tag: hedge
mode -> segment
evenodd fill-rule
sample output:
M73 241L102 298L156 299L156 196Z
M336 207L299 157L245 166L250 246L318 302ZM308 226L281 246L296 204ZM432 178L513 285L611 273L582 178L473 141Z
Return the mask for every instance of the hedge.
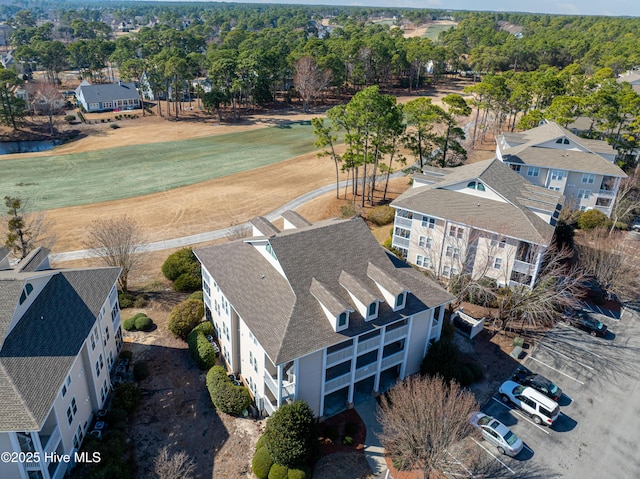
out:
M319 456L319 445L313 412L307 403L299 400L292 403L283 405L268 419L265 430L265 434L269 451L275 463L291 467L313 464Z
M258 440L256 444L256 450L257 450L265 446L266 446L266 439L264 435L261 435Z
M304 479L311 478L311 473L306 471L302 469L289 469L288 472L287 479Z
M149 331L152 327L153 326L153 322L150 318L145 315L135 319L135 326L136 330L141 331Z
M201 273L201 267L191 248L184 248L169 255L162 266L162 272L165 277L174 283L174 289L183 292L196 290L202 288Z
M198 331L202 332L205 336L208 335L213 335L214 333L214 329L213 325L210 321L206 320L194 327L192 331Z
M279 464L274 463L271 468L268 475L268 479L288 479L288 468Z
M258 479L267 479L269 475L269 472L273 464L270 454L266 447L262 447L256 451L252 460L252 470Z
M251 405L251 396L247 388L243 386L235 386L227 376L225 369L220 366L214 366L208 371L206 379L206 384L213 404L216 409L221 412L234 415L239 415Z
M212 368L215 364L216 360L216 354L214 348L206 338L205 334L201 330L194 328L187 338L187 341L190 353L192 357L196 362L199 368L203 370Z
M133 331L136 329L135 326L135 320L132 316L132 318L128 318L124 320L123 320L122 324L123 328L127 331Z
M188 296L188 299L195 299L197 300L204 301L203 292L202 290L198 290L200 291L195 291Z
M170 314L168 326L169 330L175 335L185 340L194 327L201 321L204 314L204 302L197 300L189 299L177 304L173 309Z
M395 208L385 205L379 206L370 211L367 218L370 222L376 225L381 226L391 224L394 220L395 212Z
M598 227L602 227L606 225L608 221L607 216L602 212L595 209L585 211L581 214L577 222L579 228L583 230L590 230Z
M116 386L114 389L114 397L112 403L112 407L124 410L127 414L131 414L136 411L139 405L141 397L141 392L135 384L131 383L124 383Z

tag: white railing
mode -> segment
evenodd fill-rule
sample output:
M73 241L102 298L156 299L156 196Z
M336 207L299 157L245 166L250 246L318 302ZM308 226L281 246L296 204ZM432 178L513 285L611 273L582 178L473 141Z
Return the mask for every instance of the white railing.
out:
M402 362L404 355L404 351L400 351L396 353L383 359L381 365L381 370L384 370L391 366Z
M344 361L353 357L354 346L350 346L346 348L327 354L326 363L326 367Z
M360 368L356 370L355 375L355 379L356 381L375 373L377 369L377 361L374 361L374 362L370 364Z
M271 415L276 411L276 407L266 398L263 398L263 407L266 412L270 415Z
M523 261L515 260L514 261L514 262L512 270L521 273L528 274L532 274L533 269L534 265Z
M25 462L24 464L27 471L37 471L41 470L41 462Z
M373 349L378 347L380 343L380 336L378 335L377 337L366 340L358 343L357 350L358 354L359 354L370 349Z
M265 370L264 375L264 379L265 383L269 388L274 395L277 396L278 388L276 380L270 375L268 371Z
M407 335L408 329L408 325L404 325L404 326L394 329L385 333L385 344L389 344L391 342Z
M336 389L343 387L349 384L351 380L351 374L350 372L346 374L325 382L325 393L330 391Z
M410 242L409 238L403 238L394 234L392 244L394 246L398 246L404 248L408 248L410 243Z
M295 395L295 383L291 382L283 382L282 391L282 399L284 400L288 398L296 396Z
M615 197L615 191L613 190L600 189L598 193L599 196Z
M60 432L59 427L56 426L56 427L52 433L52 434L48 439L46 445L44 445L44 451L47 452L52 452L56 449L59 442L61 436Z
M395 225L411 229L412 223L412 219L405 218L400 216L396 216L395 219Z

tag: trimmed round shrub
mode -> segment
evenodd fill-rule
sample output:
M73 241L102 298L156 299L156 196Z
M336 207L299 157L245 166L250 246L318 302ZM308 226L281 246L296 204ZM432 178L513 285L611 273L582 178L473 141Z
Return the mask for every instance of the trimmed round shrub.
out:
M136 318L132 317L124 320L123 319L122 325L125 330L130 331L134 331L136 328L135 324Z
M266 447L262 447L257 450L253 457L252 462L252 470L258 479L267 479L269 475L269 472L273 464L273 461Z
M203 291L201 290L197 291L195 291L189 295L187 299L194 299L204 301Z
M265 446L266 446L266 439L264 435L261 435L258 440L256 444L256 450L257 450Z
M458 380L461 386L468 386L473 383L474 379L474 375L469 366L465 364L461 366L458 378L453 378Z
M106 421L110 424L114 423L125 422L128 416L126 411L122 409L116 408L111 408L107 413L106 417Z
M215 364L216 360L216 354L214 348L206 338L205 334L200 330L194 328L187 338L187 341L190 353L192 357L196 362L199 368L203 370L212 368Z
M133 294L129 293L125 293L120 291L118 291L118 296L119 304L121 309L124 309L132 307L136 298Z
M142 316L137 318L134 320L135 328L139 331L148 331L152 328L153 324L153 322L150 318L145 315Z
M395 213L395 208L387 205L382 205L384 206L379 206L370 211L367 217L368 220L372 223L379 226L387 225L392 223L394 219Z
M192 331L198 331L202 332L205 336L208 335L214 335L214 329L213 325L210 320L205 320L194 327Z
M75 121L76 121L76 116L71 114L65 116L64 119L66 122L71 123Z
M191 248L184 248L169 255L162 266L162 273L169 280L174 282L174 288L179 291L193 291L202 287L201 280L201 270L200 265ZM177 286L175 283L181 277L179 284ZM178 287L183 288L190 288L188 289L178 289Z
M267 421L265 432L268 448L275 463L290 467L313 464L319 456L319 445L313 412L307 403L298 400L290 404L282 405Z
M268 479L288 479L288 468L279 464L274 463L271 468L268 475Z
M210 392L212 388L216 387L220 384L226 382L230 382L225 369L221 366L213 366L208 372L206 378L206 385Z
M287 479L306 479L311 477L311 473L303 469L299 469L293 468L288 470L288 472Z
M121 127L116 123L112 123L110 126L111 129L117 129ZM108 121L111 121L111 119L108 119Z
M211 397L213 404L218 411L228 414L238 416L251 405L251 396L248 389L243 386L235 386L229 381L213 389L213 393Z
M119 355L119 358L122 359L127 359L131 360L133 356L133 354L131 351L127 350L122 350Z
M133 371L133 376L136 381L140 381L146 379L149 375L149 371L147 362L143 361L138 361L134 364Z
M177 304L173 309L170 314L168 325L169 330L176 336L186 340L187 336L198 323L200 323L204 314L204 303L201 301L188 299Z
M603 212L593 209L583 212L577 222L579 228L583 230L591 230L598 227L602 227L606 225L608 220L607 216Z
M441 339L430 346L426 355L422 362L420 371L424 375L432 376L439 375L447 381L458 378L460 371L459 351L456 345L452 342Z
M114 397L112 402L112 406L123 410L127 412L127 414L131 414L136 411L139 406L141 396L141 392L135 384L131 383L124 383L116 386L114 389Z

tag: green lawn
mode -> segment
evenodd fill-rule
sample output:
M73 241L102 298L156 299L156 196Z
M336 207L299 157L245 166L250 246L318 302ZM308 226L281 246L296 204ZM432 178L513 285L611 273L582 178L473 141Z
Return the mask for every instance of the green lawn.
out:
M286 125L196 139L114 148L83 153L43 157L0 160L0 197L10 195L28 199L31 208L41 210L100 202L137 196L162 191L232 174L285 160L314 150L314 135L310 122L292 122Z
M455 26L454 25L438 24L429 24L423 37L427 38L435 42L438 38L438 36L441 32L446 31Z

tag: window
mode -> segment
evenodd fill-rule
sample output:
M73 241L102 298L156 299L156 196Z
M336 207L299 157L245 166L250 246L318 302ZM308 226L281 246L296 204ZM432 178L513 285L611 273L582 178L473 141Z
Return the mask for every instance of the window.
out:
M105 328L104 333L103 344L106 345L110 337L109 329L108 324Z
M394 233L396 236L409 239L410 237L410 230L404 229L405 228L396 227Z
M553 191L561 191L561 188L559 187L549 186L549 189Z
M566 173L562 170L552 170L551 173L551 179L554 180L560 181L561 180L564 178L564 173Z
M347 318L347 314L346 312L342 312L339 316L338 323L338 327L344 327L346 324Z
M96 376L98 376L99 377L104 366L104 364L102 355L101 353L98 359L95 364Z
M534 177L538 177L540 173L540 168L538 167L528 167L527 172L527 176Z
M91 344L92 350L95 350L96 344L96 339L94 333L92 333L91 336Z
M391 343L387 345L383 348L383 358L385 358L394 354L396 354L404 350L405 344L405 339L401 339L401 340Z
M446 257L451 257L453 256L453 252L454 248L451 246L447 246L446 251L445 253Z
M501 249L504 249L506 246L506 240L503 239L498 241L499 240L493 239L490 243L491 247L497 247Z
M416 265L421 267L428 268L430 267L430 258L419 255L417 255L416 260Z
M62 396L63 398L66 394L71 383L71 375L69 375L69 377L68 375L64 384L63 383L62 392Z
M425 247L426 243L426 237L422 236L419 236L419 242L418 240L419 246L420 247Z
M593 184L595 180L595 174L583 173L582 178L582 183Z
M203 279L202 285L203 283L203 289L207 295L208 296L210 296L210 289L209 284L205 281Z
M400 209L396 210L396 215L402 217L409 219L412 219L413 217L413 213L409 211Z
M402 306L404 302L404 297L405 297L404 293L401 293L397 296L396 301L396 305L394 306L398 307Z
M436 222L435 218L433 218L426 216L422 216L422 226L430 229L434 229Z
M31 293L33 291L33 287L30 283L26 283L24 288L20 297L19 303L20 305L24 303L24 302Z
M521 170L521 165L511 164L510 166L513 171L520 172Z
M464 234L464 228L460 227L458 227L451 225L449 231L449 236L451 237L455 237L459 239L462 239Z
M449 278L451 275L451 268L448 266L444 266L443 269L443 276Z
M277 260L277 258L275 252L274 252L272 247L270 243L267 243L266 247L266 251L275 259Z
M502 259L500 258L495 258L493 265L493 268L496 269L501 269L502 267Z
M249 357L250 363L253 368L255 372L258 372L257 359L253 354L253 353L251 350L249 353Z
M350 373L352 360L347 360L349 361L344 362L332 367L328 368L325 373L325 381L329 381L336 378L344 375Z
M357 357L356 364L356 369L359 369L368 365L376 362L378 358L378 351L377 349Z
M102 385L100 392L101 401L103 404L107 396L108 390L107 380L105 379Z
M74 417L77 412L77 406L75 397L74 397L71 402L67 410L67 415L68 423L70 426L72 422Z
M578 192L577 197L580 199L589 199L591 195L591 191L586 189L579 189Z
M598 206L608 207L611 206L612 199L610 198L597 198L596 203L597 207Z
M485 186L480 182L473 181L468 183L467 187L473 189L480 191L485 191Z
M453 251L453 259L458 260L460 259L460 255L461 251L460 248L454 248Z
M377 308L377 304L375 301L369 305L368 312L368 316L370 317L375 315L376 313Z

